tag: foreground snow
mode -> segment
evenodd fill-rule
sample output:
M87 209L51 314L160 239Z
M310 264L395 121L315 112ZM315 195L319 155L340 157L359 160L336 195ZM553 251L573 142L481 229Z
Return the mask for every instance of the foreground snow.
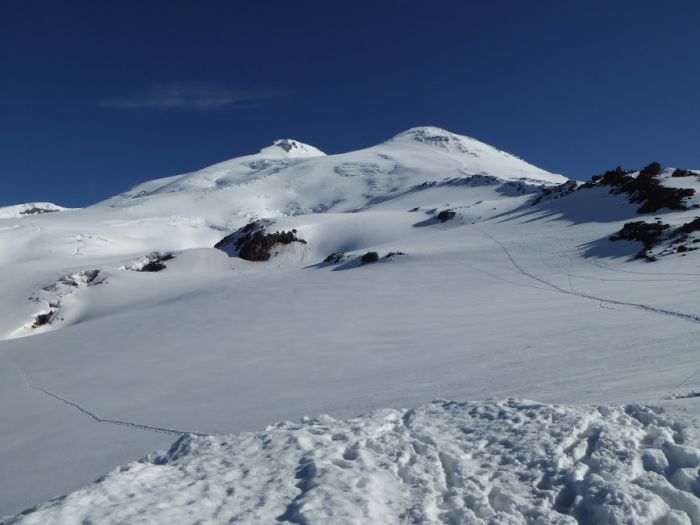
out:
M6 523L36 524L125 523L265 523L284 522L305 524L356 523L574 524L581 523L632 524L652 523L674 525L700 523L699 477L700 450L685 444L685 428L667 419L660 410L636 405L617 407L572 407L509 399L482 403L435 402L412 410L379 410L344 422L327 416L269 427L265 432L217 436L183 436L167 451L119 468L87 487L10 519Z

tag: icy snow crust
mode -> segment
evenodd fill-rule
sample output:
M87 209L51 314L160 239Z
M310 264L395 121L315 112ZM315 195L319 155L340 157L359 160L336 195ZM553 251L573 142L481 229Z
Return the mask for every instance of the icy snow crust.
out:
M658 219L675 227L697 218L698 195L687 201L691 209L641 216L623 195L611 195L604 187L571 192L573 184L553 186L566 180L477 141L434 128L414 128L372 148L333 156L285 138L254 155L231 160L194 173L152 181L88 208L19 215L22 206L0 220L0 516L14 514L37 503L79 489L115 467L167 446L181 434L219 435L258 430L273 422L324 413L340 420L385 407L419 406L434 399L528 398L555 405L659 405L689 431L684 447L697 446L700 378L698 355L700 260L700 231L689 234L686 253L671 252L651 263L633 259L640 243L608 240L629 221ZM255 220L268 232L291 232L302 241L274 246L267 262L250 262L213 246ZM663 184L700 189L697 173L674 179L670 167L660 177ZM661 473L679 488L674 466ZM552 428L543 424L540 440L548 444ZM377 252L375 263L362 264L364 254ZM618 420L619 409L610 409L609 425ZM597 414L586 409L561 409L568 413ZM643 447L624 437L619 446ZM685 523L672 516L657 523Z
M700 524L700 500L697 496L700 449L685 445L683 428L652 409L636 405L617 407L574 407L508 399L478 403L435 402L412 410L379 410L344 422L325 416L299 423L279 423L264 432L222 436L183 436L167 451L115 470L89 486L6 522L29 525L100 523L301 523L311 525L362 523L469 524Z

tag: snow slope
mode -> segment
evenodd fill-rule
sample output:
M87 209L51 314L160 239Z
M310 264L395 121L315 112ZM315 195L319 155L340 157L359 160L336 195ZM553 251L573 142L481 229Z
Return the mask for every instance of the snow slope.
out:
M475 400L461 409L466 414L486 398L527 398L550 404L541 411L579 418L622 427L609 431L640 454L648 446L632 416L620 408L605 409L612 419L582 405L624 405L635 403L665 407L664 425L687 429L686 447L696 447L697 398L685 397L700 387L697 337L700 320L698 252L670 253L653 263L633 259L640 243L608 240L624 223L641 219L681 225L697 216L698 195L688 200L689 209L639 216L637 206L603 188L546 192L566 180L477 141L434 128L416 128L366 150L331 156L289 138L259 152L188 174L148 182L104 202L83 209L0 220L0 422L0 516L82 487L114 467L168 445L184 432L201 436L182 442L206 448L205 443L241 443L249 437L206 437L262 429L271 422L325 413L340 419L388 407L418 406L435 399ZM250 262L212 247L254 219L267 219L267 232L295 230L302 242L276 246L268 262ZM558 514L550 497L524 482L511 492L523 496L522 508ZM685 523L647 490L644 508L670 523ZM672 178L670 169L662 175L663 183L700 189L697 177ZM109 485L100 484L64 501L93 502ZM531 434L549 444L552 429L535 416ZM163 470L144 463L113 479L124 484L141 467L146 477ZM173 254L158 272L140 272L154 257ZM175 470L209 461L195 453L183 455ZM378 263L361 265L361 256L374 250ZM464 415L434 415L448 426ZM83 512L53 504L43 512ZM623 500L638 489L629 484L620 489ZM230 447L237 454L253 454L253 449ZM287 470L298 459L289 449ZM259 512L277 512L272 501ZM332 253L338 254L337 263L323 262ZM521 402L504 402L516 413ZM401 501L386 512L401 512Z

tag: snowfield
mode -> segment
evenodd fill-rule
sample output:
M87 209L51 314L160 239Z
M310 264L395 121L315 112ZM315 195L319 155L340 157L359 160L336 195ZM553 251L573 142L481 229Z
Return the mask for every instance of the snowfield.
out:
M332 155L291 139L280 140L256 154L225 161L196 172L150 181L90 207L70 210L43 202L0 208L0 511L7 522L74 523L270 523L609 523L700 524L698 466L700 399L700 294L700 173L686 170L613 171L583 186L478 141L436 128L422 126L365 150ZM133 464L154 450L167 449L176 440L172 450ZM271 423L307 417L317 418L278 425L258 433Z
M266 523L343 524L347 523L498 524L573 524L582 523L629 524L688 524L700 521L700 500L697 496L700 449L686 445L684 429L654 410L636 405L617 407L573 407L512 400L476 403L436 402L411 410L379 410L343 422L326 416L295 423L280 423L261 432L222 436L183 436L167 451L115 470L88 487L31 510L6 523L28 524L139 523Z

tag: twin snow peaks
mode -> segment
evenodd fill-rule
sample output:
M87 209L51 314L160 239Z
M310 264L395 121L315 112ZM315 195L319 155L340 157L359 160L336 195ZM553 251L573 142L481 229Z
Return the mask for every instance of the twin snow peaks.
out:
M324 211L349 211L360 208L379 198L392 197L419 184L477 175L495 177L503 181L517 181L540 185L562 184L567 178L549 173L518 158L474 139L433 127L417 127L401 133L382 143L365 149L338 154L328 155L313 146L289 138L277 140L257 153L231 159L187 174L146 182L108 201L110 205L129 205L128 201L147 196L171 194L181 192L206 192L236 188L236 201L245 200L244 213L250 216L264 217Z
M422 126L409 129L394 136L384 143L398 142L408 142L413 141L418 143L434 145L446 149L451 146L462 148L462 152L467 150L466 145L470 142L473 146L490 147L488 145L468 136L458 135L441 128L432 126ZM291 157L304 157L325 156L326 153L313 146L291 138L284 138L273 141L272 145L262 149L260 153L275 154L275 148L280 148Z

